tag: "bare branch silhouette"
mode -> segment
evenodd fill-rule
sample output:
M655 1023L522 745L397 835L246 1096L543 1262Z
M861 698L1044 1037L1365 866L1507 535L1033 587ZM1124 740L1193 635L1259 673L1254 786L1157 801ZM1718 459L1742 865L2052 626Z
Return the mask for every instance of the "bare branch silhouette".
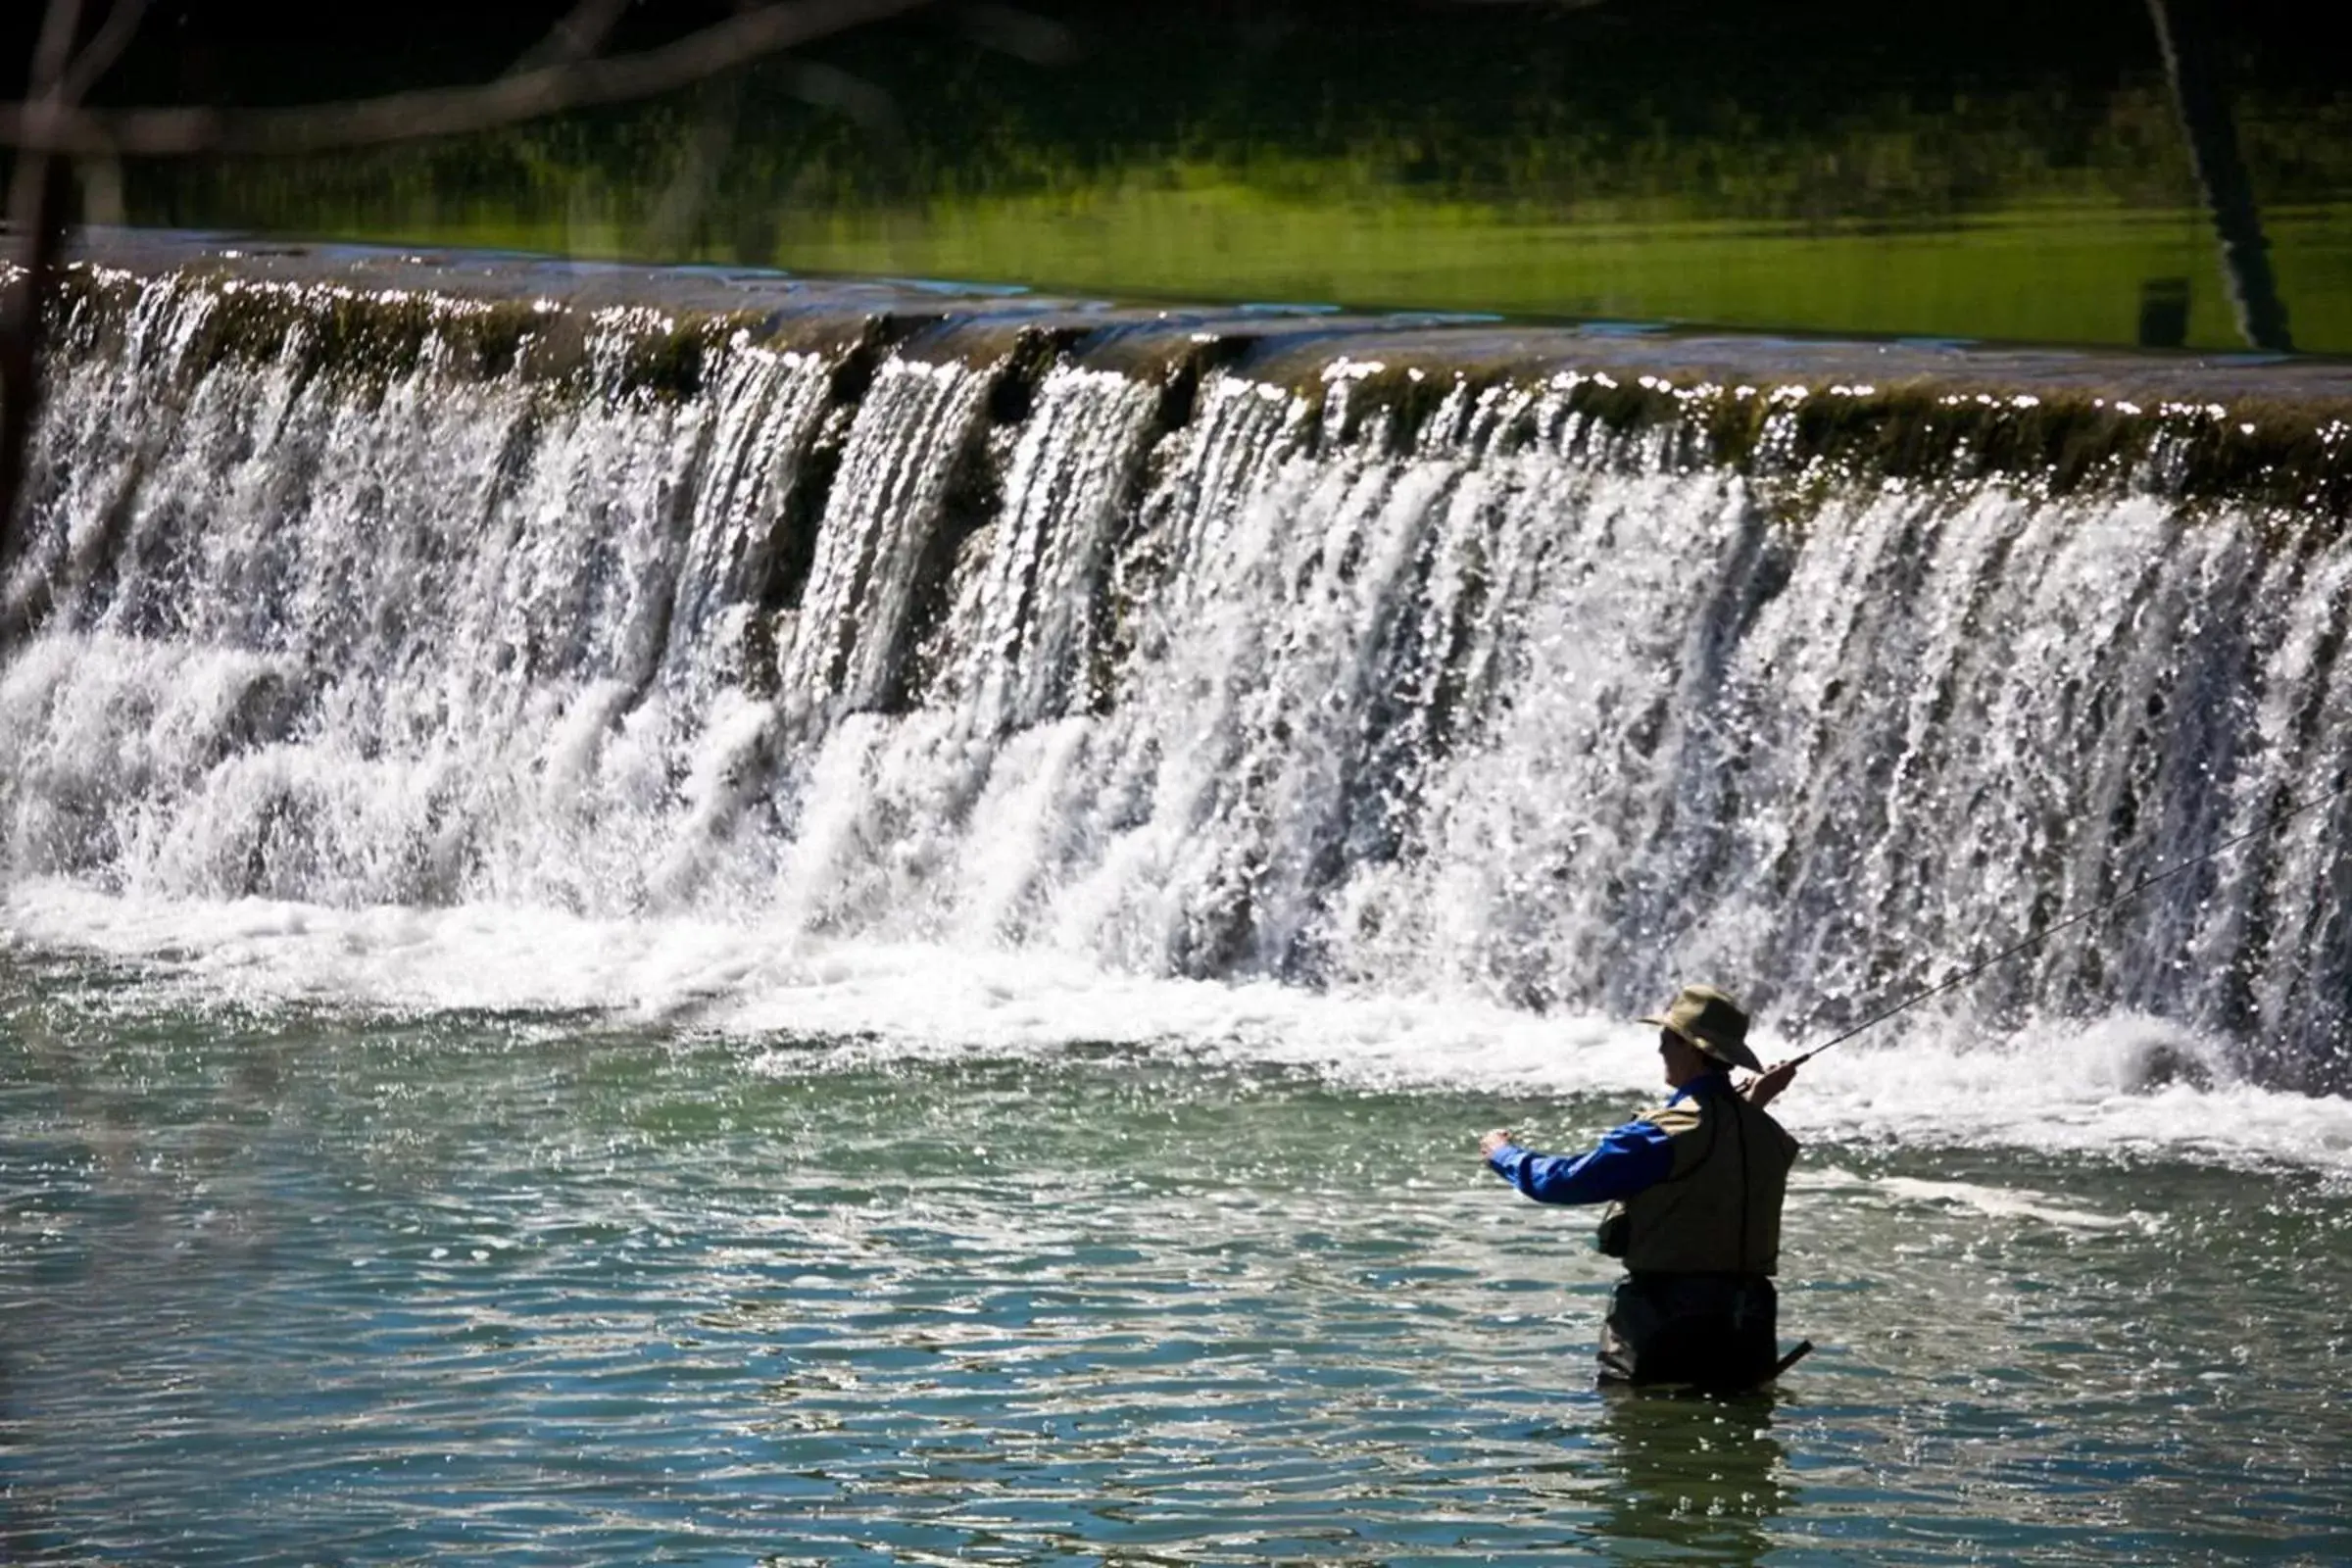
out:
M147 109L96 112L38 98L0 108L0 143L49 154L171 157L204 153L287 154L368 146L483 130L569 109L632 100L680 88L757 59L881 19L920 9L932 0L792 0L760 7L657 48L625 56L584 58L532 67L479 85L406 91L369 99L277 110Z
M558 21L542 40L517 60L507 73L508 76L554 65L565 65L597 53L630 0L580 0L573 10Z
M74 59L58 85L57 98L65 104L79 104L118 60L134 35L148 9L149 0L116 0L98 33Z

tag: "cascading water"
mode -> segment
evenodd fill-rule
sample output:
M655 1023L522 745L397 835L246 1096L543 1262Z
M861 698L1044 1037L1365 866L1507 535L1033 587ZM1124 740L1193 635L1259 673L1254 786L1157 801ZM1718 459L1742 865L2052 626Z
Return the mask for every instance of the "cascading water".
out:
M1062 953L1110 969L1622 1013L1695 973L1731 977L1780 1017L1827 1027L2242 832L2250 844L1974 984L1971 1015L2011 1020L2140 1010L2237 1041L2248 1069L2280 1088L2352 1087L2352 798L2288 817L2342 782L2352 731L2352 540L2328 509L2180 499L2160 433L2132 471L2071 486L1956 458L1936 476L1787 460L1807 392L1708 389L1765 409L1752 462L1716 462L1689 418L1612 419L1585 375L1396 375L1357 340L1303 378L1175 354L1141 371L1096 357L1092 339L954 330L803 348L736 322L686 327L647 311L522 307L513 354L475 352L480 304L175 274L90 273L59 340L28 524L9 559L7 620L24 628L0 674L0 825L7 877L176 902L260 898L337 906L552 906L594 917L755 921L792 936ZM368 310L424 313L410 354L337 357L321 340ZM685 339L692 373L648 371L648 346ZM568 331L578 344L559 374L532 355ZM271 334L223 321L264 309Z

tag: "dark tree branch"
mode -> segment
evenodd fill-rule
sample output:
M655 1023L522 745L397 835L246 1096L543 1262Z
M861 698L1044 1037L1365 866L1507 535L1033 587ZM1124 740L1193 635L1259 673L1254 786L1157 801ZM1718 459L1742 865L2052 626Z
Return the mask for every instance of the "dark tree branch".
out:
M56 96L63 104L77 105L118 61L135 33L148 8L149 0L116 0L100 29L74 59L60 82Z
M876 20L916 10L931 0L795 0L760 7L655 49L631 55L538 66L482 85L410 91L365 100L282 110L142 109L96 113L30 102L0 108L0 142L48 153L168 157L205 153L284 154L378 145L483 130L565 110L646 97L680 88L748 62Z
M53 100L71 69L74 41L80 26L81 0L51 0L36 43L28 85L28 98L35 102Z
M561 19L541 41L523 54L506 74L510 76L549 66L565 65L596 55L630 0L580 0L573 10Z

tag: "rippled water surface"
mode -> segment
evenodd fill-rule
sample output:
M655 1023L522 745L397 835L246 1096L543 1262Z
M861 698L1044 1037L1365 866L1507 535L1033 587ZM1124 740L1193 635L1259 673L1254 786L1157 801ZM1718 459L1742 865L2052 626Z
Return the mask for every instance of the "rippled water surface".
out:
M1783 1330L1821 1345L1773 1396L1730 1403L1602 1396L1591 1380L1590 1346L1610 1276L1575 1213L1527 1205L1477 1169L1477 1131L1507 1119L1555 1145L1588 1136L1634 1107L1627 1098L1347 1088L1306 1069L1239 1065L1192 1044L957 1060L838 1039L703 1040L575 1019L186 1011L103 969L20 957L0 965L0 1557L119 1563L521 1561L564 1563L1189 1561L2332 1562L2352 1553L2352 1447L2339 1403L2352 1354L2352 1201L2330 1176L2170 1158L1814 1142L1791 1203Z

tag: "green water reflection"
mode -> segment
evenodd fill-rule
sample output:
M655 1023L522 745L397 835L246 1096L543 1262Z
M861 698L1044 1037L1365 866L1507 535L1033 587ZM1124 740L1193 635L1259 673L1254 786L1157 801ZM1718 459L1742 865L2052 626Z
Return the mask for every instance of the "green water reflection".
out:
M1776 1393L1720 1400L1700 1400L1617 1390L1603 1395L1599 1427L1613 1473L1597 1536L1620 1559L1641 1561L1668 1557L1730 1563L1758 1563L1776 1546L1775 1523L1800 1495L1790 1483L1787 1450L1774 1432Z
M655 103L367 157L128 169L118 209L132 220L552 253L990 280L1102 295L1279 301L1887 334L2242 349L2212 213L2144 3L1889 10L1842 2L1788 14L1695 0L1661 7L1294 4L1233 7L1034 6L1061 42L1040 59L1013 58L944 12L892 24ZM2298 349L2352 352L2352 87L2290 6L2209 7L2220 97ZM348 51L321 60L315 90L382 88ZM170 92L169 50L128 81ZM265 72L234 91L284 97L287 83Z
M1039 1060L918 1059L841 1040L718 1042L556 1019L183 1010L126 976L20 956L0 979L0 1553L32 1560L976 1561L1555 1561L1840 1562L2339 1560L2352 1546L2352 1442L2331 1407L2350 1354L2338 1307L2352 1282L2352 1204L2308 1174L2224 1170L2156 1157L2045 1158L2004 1151L1813 1147L1792 1203L1783 1322L1823 1346L1772 1397L1713 1402L1600 1394L1590 1346L1610 1276L1573 1217L1527 1206L1475 1169L1470 1135L1508 1116L1565 1143L1623 1112L1614 1099L1360 1092L1198 1053L1065 1052Z

